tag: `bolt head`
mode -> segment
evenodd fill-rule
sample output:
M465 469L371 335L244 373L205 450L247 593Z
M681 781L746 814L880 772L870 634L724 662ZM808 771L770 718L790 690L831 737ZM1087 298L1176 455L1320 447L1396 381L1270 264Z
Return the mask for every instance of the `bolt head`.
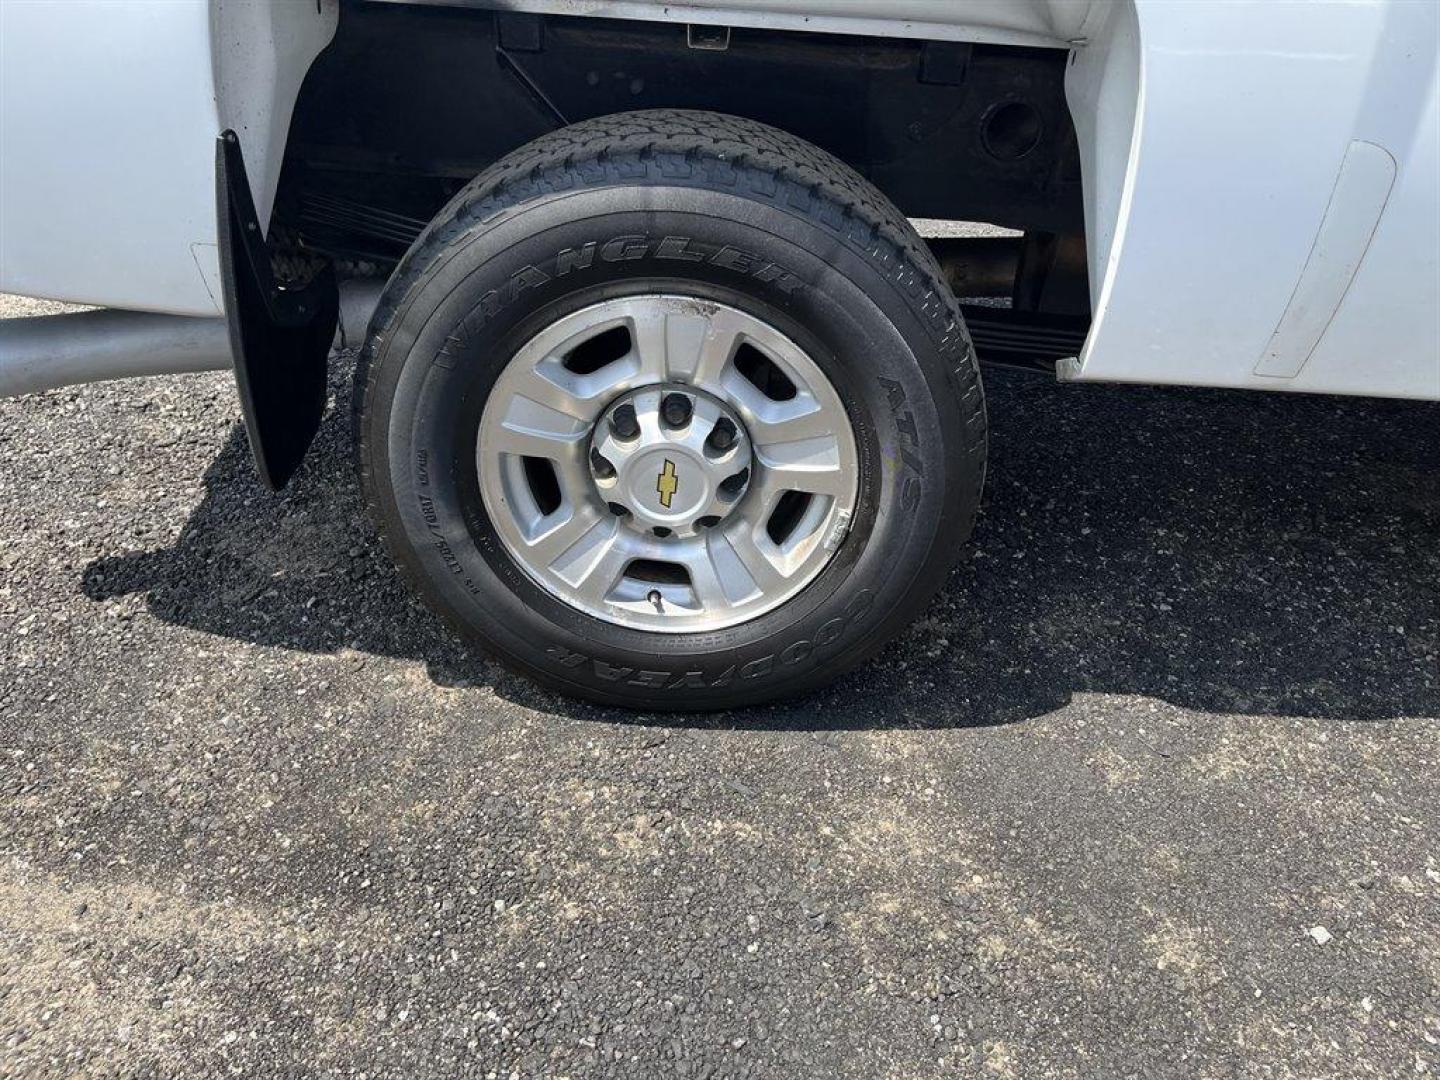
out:
M633 405L626 403L611 414L610 423L611 429L615 436L622 439L629 439L634 438L641 432Z
M672 427L681 427L689 421L693 410L693 404L687 395L676 393L671 393L666 396L662 403L662 415L666 424Z
M736 430L732 423L723 417L716 425L709 436L709 443L716 451L726 451L734 444L736 437Z

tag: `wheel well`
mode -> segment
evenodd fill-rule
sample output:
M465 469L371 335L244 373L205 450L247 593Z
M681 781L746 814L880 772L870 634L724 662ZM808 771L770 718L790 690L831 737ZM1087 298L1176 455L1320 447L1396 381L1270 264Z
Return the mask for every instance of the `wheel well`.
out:
M294 111L271 236L278 248L297 246L336 258L391 264L454 191L508 151L558 126L609 113L656 107L706 108L760 120L797 134L834 154L872 181L910 217L982 221L1030 233L1077 236L1083 229L1079 157L1064 94L1066 50L736 28L693 35L684 24L509 13L354 1L344 4L335 38L311 68Z

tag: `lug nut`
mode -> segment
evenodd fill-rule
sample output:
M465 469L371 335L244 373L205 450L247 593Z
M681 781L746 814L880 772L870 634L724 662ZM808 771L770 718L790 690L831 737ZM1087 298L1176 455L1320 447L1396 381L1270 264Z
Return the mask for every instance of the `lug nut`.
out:
M637 417L633 405L627 402L615 410L611 415L610 422L611 429L615 437L626 440L638 437L640 430Z
M600 453L598 449L592 448L590 454L590 459L592 470L598 478L607 480L612 478L617 474L614 466Z
M693 409L692 401L685 395L678 393L671 393L665 397L662 403L662 414L665 422L668 426L676 428L684 426L689 420Z
M735 426L728 418L722 417L716 423L707 440L710 447L717 452L725 452L734 444L737 433Z

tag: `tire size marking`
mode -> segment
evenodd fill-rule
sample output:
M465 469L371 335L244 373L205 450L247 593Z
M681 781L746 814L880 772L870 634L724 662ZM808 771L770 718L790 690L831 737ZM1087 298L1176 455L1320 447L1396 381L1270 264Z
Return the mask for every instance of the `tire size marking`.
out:
M429 495L417 494L418 505L428 539L424 541L436 552L448 573L459 579L463 587L473 596L483 599L484 594L481 588L471 577L466 574L464 566L446 537L440 526L439 516L436 510L434 499Z
M484 325L526 292L573 273L591 270L597 260L603 263L619 263L649 258L686 263L704 262L773 286L790 295L805 285L798 275L781 265L731 245L712 245L684 236L667 235L657 241L645 234L625 234L603 241L589 241L576 248L566 248L542 265L527 264L512 272L505 284L482 295L473 308L459 321L436 352L432 364L450 370L457 366Z

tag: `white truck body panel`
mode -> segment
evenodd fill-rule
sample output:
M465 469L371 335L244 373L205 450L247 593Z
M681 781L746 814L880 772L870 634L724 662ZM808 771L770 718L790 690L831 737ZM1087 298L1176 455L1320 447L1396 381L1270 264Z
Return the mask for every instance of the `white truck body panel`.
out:
M219 273L216 259L215 138L220 129L214 89L209 6L202 2L117 3L112 0L5 0L0 5L0 285L5 291L98 305L212 316L219 313Z
M1060 367L1063 378L1280 389L1440 399L1440 5L1394 0L1337 3L1134 0L689 0L436 0L455 6L1073 48L1067 93L1080 144L1094 320L1083 354ZM0 4L0 289L72 301L180 314L219 312L214 183L214 139L227 126L240 132L260 220L268 218L296 92L307 66L335 31L337 0L3 0Z
M120 0L3 0L0 4L0 290L80 303L188 315L222 315L217 239L215 139L227 127L241 136L261 221L269 220L290 118L305 70L334 33L338 0Z
M1344 4L1140 2L1133 23L1118 7L1090 47L1076 51L1068 89L1084 157L1094 319L1085 351L1063 374L1078 379L1440 398L1440 154L1437 150L1439 5L1398 2ZM1375 183L1336 185L1357 142L1394 161L1395 174L1367 228L1349 227L1344 252L1316 249L1328 211L1344 219L1364 218L1374 199ZM1283 377L1264 373L1266 352L1296 302L1320 293L1331 305L1304 315L1324 332ZM1135 130L1126 144L1119 104L1096 91L1101 82L1134 71ZM1307 264L1344 280L1326 282L1306 277Z

